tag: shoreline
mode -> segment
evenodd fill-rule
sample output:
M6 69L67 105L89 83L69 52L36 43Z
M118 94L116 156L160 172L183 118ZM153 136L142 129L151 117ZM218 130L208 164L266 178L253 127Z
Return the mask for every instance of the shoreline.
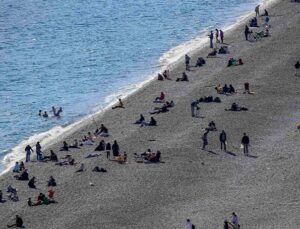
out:
M170 49L159 58L159 69L152 74L146 76L143 81L133 84L126 85L128 87L132 87L132 85L138 85L133 89L128 90L123 96L123 93L117 91L105 97L104 100L112 95L116 94L109 102L98 110L83 116L78 120L73 121L65 126L59 125L54 126L47 131L35 134L26 139L23 140L12 148L6 154L2 156L1 165L3 168L2 170L0 166L0 176L8 172L13 167L15 162L25 158L23 151L26 145L30 145L34 144L38 141L45 145L43 148L47 149L51 144L56 143L61 136L70 134L79 128L87 123L92 119L99 116L110 109L116 102L118 98L127 99L148 85L156 80L157 74L166 69L172 70L180 62L186 53L190 54L192 56L197 52L207 47L209 43L207 36L208 31L200 33L197 37L180 44ZM249 9L239 16L235 17L233 24L229 22L225 23L222 28L226 35L227 35L233 30L249 18L254 13ZM260 0L264 6L268 7L277 2L275 0ZM181 50L185 48L189 48L187 52ZM19 156L17 152L23 152ZM173 55L173 58L167 57Z
M170 71L171 80L153 81L124 100L125 109L118 109L102 112L84 125L71 129L69 133L50 145L60 159L69 154L75 159L76 165L58 166L51 162L42 163L34 161L25 165L31 175L37 178L37 189L28 189L27 182L15 181L11 172L0 176L0 189L5 190L8 185L17 188L20 200L16 202L8 200L0 205L1 226L11 222L16 214L21 215L27 228L54 228L76 229L87 228L91 229L102 228L183 228L186 219L190 218L197 228L221 228L225 219L229 219L232 212L237 213L241 227L246 229L275 228L295 229L299 227L299 205L300 187L299 166L299 133L295 125L299 122L300 110L299 77L295 77L294 64L299 59L300 21L299 3L277 1L269 10L271 20L271 36L253 42L245 41L243 23L234 28L231 33L225 34L225 39L230 51L230 55L219 55L215 58L205 58L206 64L202 67L192 67L188 73L189 82L175 82L185 69L183 58ZM96 128L95 122L107 126L111 135L104 141L109 142L117 140L122 152L127 151L128 162L123 165L107 159L104 152L95 158L85 158L88 154L93 153L100 140L96 140L95 144L64 152L59 151L63 141L70 143ZM154 127L140 127L132 123L143 113L147 121L152 116L148 113L158 105L152 102L161 91L165 92L167 101L173 100L176 104L169 112L155 115L158 125ZM40 192L48 193L47 181L51 175L56 179L58 185L54 187L56 204L27 207L27 197L35 201ZM136 163L135 153L139 154L148 149L161 150L163 163L152 164ZM222 103L200 103L200 118L191 117L191 102L204 96L220 97ZM233 84L238 93L232 95L219 95L213 87L226 84ZM210 121L216 122L217 131L209 131L207 148L203 151L201 137ZM244 132L250 137L250 156L245 156L239 145ZM205 57L212 49L205 47L191 54L193 66L199 56ZM227 134L227 152L220 149L219 134L224 129ZM227 67L229 57L243 58L244 65ZM249 110L237 112L226 111L235 102ZM107 173L96 173L91 171L96 165L107 169ZM244 94L244 82L250 82L250 90L256 94ZM81 163L85 163L86 171L81 173L75 173ZM264 18L259 16L260 25Z

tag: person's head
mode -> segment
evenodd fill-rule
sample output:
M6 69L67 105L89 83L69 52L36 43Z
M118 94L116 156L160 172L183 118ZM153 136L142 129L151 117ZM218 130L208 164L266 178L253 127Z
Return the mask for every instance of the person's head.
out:
M246 133L243 133L244 136L246 136Z
M114 143L117 144L117 142L118 141L114 140Z
M235 216L236 216L235 212L233 212L232 215ZM244 134L245 134L245 133L244 132Z
M226 131L222 130L222 134L223 133Z
M190 219L187 219L186 222L189 223L190 223Z
M119 98L119 102L121 102L121 98Z
M19 162L14 163L17 165L19 165Z
M41 111L43 110L39 110L39 113L43 112Z

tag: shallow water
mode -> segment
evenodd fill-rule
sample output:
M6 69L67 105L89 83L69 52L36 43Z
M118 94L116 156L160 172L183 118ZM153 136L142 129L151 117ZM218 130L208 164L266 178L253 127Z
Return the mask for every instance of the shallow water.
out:
M159 58L171 48L200 35L205 31L233 22L247 10L252 10L259 0L205 0L201 1L193 0L150 0L98 1L94 0L86 1L67 1L55 0L51 1L31 0L24 2L12 0L2 0L0 8L0 137L0 155L4 155L14 146L34 134L49 130L52 126L68 124L107 105L113 97L111 94L125 94L127 86L141 81L159 69ZM38 109L50 111L52 106L62 106L64 110L61 119L53 118L44 119L37 116Z

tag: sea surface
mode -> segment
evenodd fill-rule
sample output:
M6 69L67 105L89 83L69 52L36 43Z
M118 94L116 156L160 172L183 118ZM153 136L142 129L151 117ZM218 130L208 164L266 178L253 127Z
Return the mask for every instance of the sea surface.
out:
M236 22L237 18L256 6L260 0L124 0L120 1L114 0L63 0L29 0L25 1L7 0L2 0L0 6L0 160L8 153L23 154L23 148L16 146L30 137L49 130L56 126L65 126L101 109L119 96L125 95L129 90L136 89L141 82L161 68L160 58L164 56L168 58L172 58L173 53L168 51L177 46L195 38L207 34L209 30L226 26ZM61 119L52 117L51 106L64 107ZM46 119L38 116L38 110L48 111L50 117ZM182 45L181 53L175 55L184 54L185 49ZM10 158L6 158L6 162L2 161L2 165L8 162Z

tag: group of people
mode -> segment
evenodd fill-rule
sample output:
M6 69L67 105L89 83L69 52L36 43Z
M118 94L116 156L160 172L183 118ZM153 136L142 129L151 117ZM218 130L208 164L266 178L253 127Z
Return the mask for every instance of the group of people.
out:
M52 110L54 117L60 117L60 113L64 112L63 111L62 107L60 107L57 111L56 109L53 105L52 107ZM38 115L45 118L48 118L49 116L47 112L48 111L44 111L44 112L41 110L40 109Z
M230 84L228 87L226 83L223 87L219 84L215 87L215 88L218 94L235 94L236 92L235 88Z
M208 36L210 40L210 48L214 48L214 44L213 41L215 36L216 43L219 43L223 44L224 42L224 32L221 30L215 29L215 35L214 37L214 33L212 30Z
M170 74L169 70L164 70L162 74L158 73L157 79L160 81L167 80L171 80L170 75Z
M243 60L240 58L238 59L230 58L228 61L227 67L235 66L242 65L244 64Z

